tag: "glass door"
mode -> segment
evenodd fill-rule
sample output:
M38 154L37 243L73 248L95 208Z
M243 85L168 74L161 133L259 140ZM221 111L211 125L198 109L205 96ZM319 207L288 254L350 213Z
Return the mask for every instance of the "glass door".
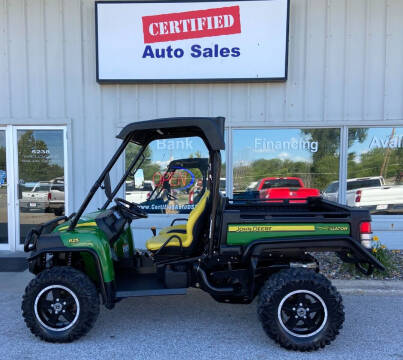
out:
M65 128L43 127L17 127L14 133L16 143L17 163L16 175L17 182L16 186L17 192L17 215L18 213L17 249L21 248L26 235L31 228L35 226L65 214L65 173L66 153Z
M6 130L0 128L0 248L8 248L8 205L7 182L7 175L6 138Z

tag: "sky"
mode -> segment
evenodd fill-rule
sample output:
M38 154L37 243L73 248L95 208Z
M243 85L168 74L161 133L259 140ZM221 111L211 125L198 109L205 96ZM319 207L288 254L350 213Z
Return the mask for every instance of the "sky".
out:
M276 158L286 159L287 158L297 161L303 161L307 162L311 161L312 153L315 149L315 144L307 143L303 144L299 141L304 139L299 129L280 129L260 130L233 130L233 155L234 165L242 163L249 163L255 160L263 158L269 159ZM208 152L201 138L193 137L188 142L180 140L176 142L173 140L163 140L159 142L155 141L151 143L152 155L152 162L165 166L173 159L187 158L192 154L200 152L202 157L208 157ZM269 142L273 142L276 147L275 141L280 141L279 149L271 148ZM284 141L293 143L294 148L283 143ZM223 151L222 156L224 161L225 155Z
M234 165L243 164L247 164L261 158L268 159L278 158L281 159L289 159L295 161L311 162L312 155L320 146L320 142L317 144L305 143L305 145L299 141L306 139L299 129L255 129L253 130L234 130L233 135L233 157ZM392 128L369 128L367 137L362 143L354 142L348 151L357 153L356 161L360 160L359 156L375 148L380 147L387 146L392 132ZM403 128L395 128L395 144L403 147ZM293 148L288 145L288 143L294 143Z
M287 159L298 161L310 162L312 158L312 154L320 144L313 144L310 142L302 143L305 138L299 129L255 129L251 130L233 130L233 157L234 165L244 164L248 164L258 159L268 159L279 158L284 160Z
M366 138L362 144L357 141L355 141L349 149L349 153L353 152L357 155L355 161L360 162L360 155L365 153L378 147L383 147L384 144L388 145L389 140L392 133L392 128L369 128L368 134ZM398 126L395 130L394 136L397 141L403 137L403 128L398 128ZM399 142L399 146L402 145L400 141Z
M159 164L162 168L166 167L171 160L175 159L184 159L196 154L197 152L200 153L201 157L209 157L207 148L201 138L197 137L187 137L189 138L174 139L170 139L158 140L154 141L150 144L151 152L151 158L153 163Z

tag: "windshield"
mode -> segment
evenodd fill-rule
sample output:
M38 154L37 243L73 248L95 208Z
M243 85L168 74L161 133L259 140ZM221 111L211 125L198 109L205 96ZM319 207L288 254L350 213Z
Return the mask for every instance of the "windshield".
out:
M338 191L338 182L333 182L335 183L331 183L326 189L325 192L328 193L334 193Z
M180 198L184 197L187 198L190 191L194 193L199 193L205 189L207 173L202 174L199 168L188 168L184 169L180 168L165 171L164 174L156 173L154 178L155 188L153 192L149 195L149 200L162 199L169 196L169 194Z
M139 189L140 184L136 185L135 178L136 174L147 159L147 155L143 146L131 143L129 143L115 160L115 162L111 169L107 172L105 178L101 187L100 187L104 192L108 200L104 204L103 208L107 207L117 195L119 190L124 186L125 190L130 192ZM125 171L122 177L120 166L126 158L126 162ZM124 147L124 144L120 145Z
M33 192L48 192L50 189L50 184L39 184L37 185L36 185L32 191Z
M132 142L127 137L119 147L81 205L71 222L69 229L74 229L79 219L90 204L99 189L103 190L107 199L100 210L107 209L116 198L122 188L126 202L138 204L146 213L189 213L196 205L206 191L208 180L207 174L210 170L209 159L209 151L203 139L198 136L192 137L168 138L155 139L146 146L139 145ZM165 196L155 201L151 200L163 192ZM121 164L125 164L123 177L121 175ZM130 189L139 189L140 191L127 191L126 186ZM201 166L192 171L190 167ZM169 171L163 171L166 167ZM165 178L164 173L168 173Z
M203 195L207 186L207 176L209 169L209 151L201 137L187 137L189 138L161 139L152 141L146 147L133 143L122 144L111 160L114 164L109 168L105 169L101 186L94 184L91 193L91 198L82 204L77 214L87 207L95 194L100 189L105 193L107 200L101 209L107 209L123 187L125 201L137 204L148 213L189 213L195 206ZM125 171L122 177L120 166L125 163Z
M141 170L144 176L138 181L136 181L136 186L140 191L130 191L126 185L125 200L138 204L142 209L148 213L170 213L168 214L178 213L185 214L190 212L196 205L204 193L207 185L207 178L209 166L209 152L203 140L199 137L188 137L186 138L177 138L157 140L152 141L145 150L146 158L141 167ZM126 165L130 159L126 157Z
M361 188L377 187L381 186L381 185L379 177L378 179L368 179L356 180L348 182L347 183L347 190L353 190Z
M300 182L298 180L294 179L272 179L268 180L265 180L263 184L261 189L278 188L300 188L301 186Z
M58 184L53 184L50 189L50 190L54 191L52 190L64 192L64 185Z
M126 185L125 183L126 188L126 192L130 191L134 191L136 190L135 186L135 182L133 181L126 181Z

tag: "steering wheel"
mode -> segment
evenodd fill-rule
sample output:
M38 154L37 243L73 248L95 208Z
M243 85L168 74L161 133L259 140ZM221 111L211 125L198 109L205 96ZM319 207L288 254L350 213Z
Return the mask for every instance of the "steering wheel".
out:
M114 200L119 209L120 209L125 216L131 219L136 218L147 218L148 216L149 215L136 204L121 198L115 198Z

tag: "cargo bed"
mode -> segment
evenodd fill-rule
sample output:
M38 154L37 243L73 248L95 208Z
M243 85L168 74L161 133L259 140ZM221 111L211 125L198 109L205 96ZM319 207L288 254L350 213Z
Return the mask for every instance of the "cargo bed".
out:
M329 201L319 197L313 197L305 199L277 199L273 201L254 199L222 199L222 210L220 220L220 246L223 253L240 253L245 260L252 254L260 254L264 251L276 250L293 252L318 251L333 251L342 256L350 256L351 262L371 264L382 269L382 266L361 243L360 232L360 223L372 221L369 212L363 209L356 209Z

